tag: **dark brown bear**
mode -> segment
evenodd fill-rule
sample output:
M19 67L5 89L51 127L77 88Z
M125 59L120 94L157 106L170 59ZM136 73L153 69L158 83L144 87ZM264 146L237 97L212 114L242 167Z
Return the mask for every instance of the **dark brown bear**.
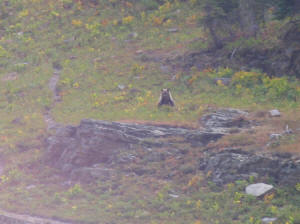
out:
M158 104L158 108L159 107L163 105L165 105L174 106L175 104L170 91L169 89L162 89L161 92Z

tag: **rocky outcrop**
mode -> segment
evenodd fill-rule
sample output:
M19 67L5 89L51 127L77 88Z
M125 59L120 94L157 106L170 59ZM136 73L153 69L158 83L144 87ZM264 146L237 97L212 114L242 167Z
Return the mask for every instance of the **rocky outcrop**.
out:
M249 128L250 126L250 121L247 120L246 117L248 114L247 112L235 109L221 109L203 116L202 116L199 123L206 129L212 131L223 132L227 132L234 128L234 129L243 128Z
M96 179L106 181L117 175L122 175L123 172L130 172L136 175L155 175L159 178L169 178L188 173L196 173L199 169L205 172L209 179L218 185L222 185L240 180L248 180L254 176L258 180L272 179L275 183L292 186L299 182L300 176L300 160L293 158L288 154L279 154L271 156L261 155L241 149L228 149L221 151L217 149L205 148L208 143L216 141L225 135L229 135L233 129L242 130L246 128L250 128L253 122L247 120L247 112L233 109L222 109L206 115L201 118L202 129L191 129L166 126L159 126L139 124L133 124L92 120L88 119L84 120L77 126L57 127L56 133L46 139L46 145L45 162L53 167L58 168L72 180L77 180L88 182ZM161 172L158 164L163 165L164 161L176 161L168 171ZM185 153L195 153L198 157L186 157Z
M199 161L200 169L209 174L209 179L219 185L233 182L237 180L248 180L252 176L258 178L271 178L275 183L293 186L300 180L300 160L294 160L289 157L289 155L282 154L278 154L275 156L268 156L257 155L254 153L244 151L241 149L228 149L223 151L214 153L207 153L205 157Z
M125 152L129 152L141 146L148 147L162 147L174 144L178 142L188 144L192 147L197 146L203 146L222 137L225 133L212 132L208 132L197 130L169 127L161 127L148 125L134 124L89 120L82 120L79 126L58 127L55 135L49 137L46 141L46 153L45 158L47 162L53 166L61 169L66 172L75 172L76 168L91 167L96 164L111 164L127 159L121 157ZM98 169L94 173L104 172L107 173L107 170L103 171ZM79 172L87 172L82 170Z

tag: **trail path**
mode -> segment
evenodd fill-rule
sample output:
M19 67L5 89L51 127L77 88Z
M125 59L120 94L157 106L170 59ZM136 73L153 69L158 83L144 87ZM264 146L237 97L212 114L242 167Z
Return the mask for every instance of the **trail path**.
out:
M42 218L30 216L31 215L18 214L10 212L5 211L0 209L0 224L71 224L73 223L69 223L57 221L49 219ZM55 70L52 76L49 81L48 86L51 91L53 95L52 103L50 107L44 114L44 119L47 125L47 129L50 130L55 128L59 126L59 124L55 122L55 121L52 116L51 111L55 104L61 100L61 96L59 94L57 90L57 85L59 81L60 77L60 70ZM0 175L3 171L3 167L0 166Z
M59 124L55 122L55 121L52 115L52 108L54 108L55 104L61 100L61 96L59 94L57 87L58 82L59 82L61 70L55 70L52 76L49 81L48 86L51 91L53 95L52 100L52 102L49 109L44 113L44 119L47 125L47 129L50 130L55 128L60 125Z

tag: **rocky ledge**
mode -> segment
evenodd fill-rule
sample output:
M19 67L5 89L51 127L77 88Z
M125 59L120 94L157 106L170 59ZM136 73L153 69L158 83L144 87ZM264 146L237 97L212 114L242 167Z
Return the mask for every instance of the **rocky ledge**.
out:
M208 152L199 162L200 170L203 170L209 177L209 179L219 185L233 182L237 180L249 180L252 175L253 178L266 179L269 181L279 184L293 186L299 182L300 178L300 159L294 158L288 154L277 154L266 156L262 155L258 155L254 153L245 151L241 149L227 149L223 151L214 153Z
M46 146L45 161L51 166L59 169L65 174L72 179L83 181L91 181L95 179L108 179L116 172L132 172L138 175L150 175L162 173L158 178L167 178L188 173L196 173L201 170L205 172L209 179L219 185L254 177L261 180L267 179L279 184L296 184L300 179L300 160L284 154L270 155L259 155L253 152L248 152L242 149L229 149L225 150L215 149L206 150L205 146L209 143L234 132L252 128L254 122L248 120L247 112L231 109L222 109L203 116L200 121L201 127L197 129L191 129L166 126L160 126L100 121L87 119L82 121L78 126L72 126L58 127L55 134L46 139ZM177 162L168 170L161 172L162 167L158 166L158 162L165 163L169 158ZM185 156L188 152L198 156L189 157Z
M164 147L176 144L188 144L192 147L196 147L203 146L222 137L225 133L217 132L209 132L197 130L181 128L155 126L151 125L131 124L124 123L89 120L82 120L79 126L68 126L58 128L55 135L49 137L46 141L46 161L53 166L62 169L65 173L80 167L91 167L97 164L110 164L120 160L119 156L126 151L132 151L139 147Z

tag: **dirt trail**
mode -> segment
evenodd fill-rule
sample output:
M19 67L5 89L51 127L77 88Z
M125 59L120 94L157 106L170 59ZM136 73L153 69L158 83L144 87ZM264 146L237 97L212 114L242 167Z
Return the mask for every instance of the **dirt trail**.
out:
M22 214L18 214L1 210L0 211L0 223L3 224L72 224L70 223L62 222L49 219L40 218ZM61 97L57 89L57 85L59 81L60 77L60 70L55 70L52 76L49 81L48 86L51 91L53 94L52 104L51 104L49 109L44 113L44 119L47 125L47 129L50 130L59 127L59 125L54 119L52 116L51 111L55 104L61 100ZM0 174L2 173L4 168L0 166Z
M60 125L56 122L55 121L52 115L52 108L54 108L55 104L61 100L61 97L57 88L58 81L59 82L61 70L55 70L53 73L53 74L49 81L48 86L51 91L53 95L52 100L52 104L51 104L49 109L44 113L44 119L47 125L47 129L49 130L54 129Z
M3 224L73 224L71 223L62 222L48 219L34 217L26 215L22 215L4 211L2 210L0 210L0 223Z

